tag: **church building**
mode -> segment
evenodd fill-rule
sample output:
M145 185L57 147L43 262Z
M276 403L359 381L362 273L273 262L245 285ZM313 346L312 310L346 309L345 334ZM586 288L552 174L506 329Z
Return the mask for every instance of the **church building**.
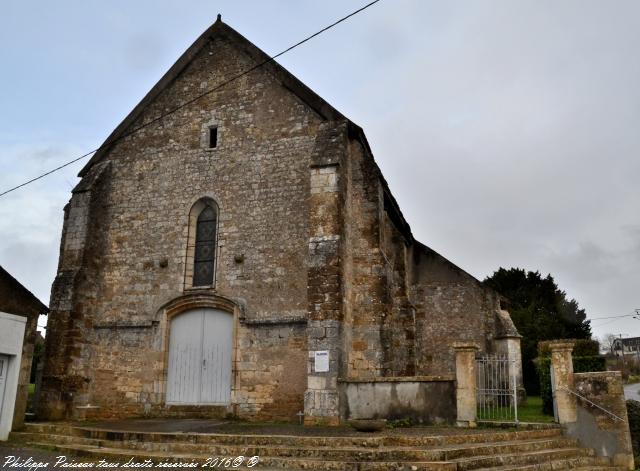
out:
M481 353L502 353L519 362L519 337L499 295L415 238L375 161L363 130L357 126L219 18L195 41L107 139L83 169L65 211L58 272L52 288L39 416L43 418L208 417L232 416L250 420L297 420L302 413L307 424L337 424L349 418L411 417L420 422L451 422L455 417L455 343L474 343Z

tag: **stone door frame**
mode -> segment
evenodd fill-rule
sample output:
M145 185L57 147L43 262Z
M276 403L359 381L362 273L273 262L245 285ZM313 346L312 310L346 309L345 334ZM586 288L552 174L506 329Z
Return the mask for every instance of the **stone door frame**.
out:
M231 373L231 395L229 407L237 403L236 399L238 368L237 370L238 352L238 338L239 322L241 315L241 307L231 299L213 293L201 292L185 294L170 301L158 310L157 317L161 330L160 347L162 352L161 383L162 405L171 408L190 407L170 404L166 400L169 357L170 325L173 318L187 311L205 308L220 310L233 315ZM226 407L224 406L211 406L215 407Z

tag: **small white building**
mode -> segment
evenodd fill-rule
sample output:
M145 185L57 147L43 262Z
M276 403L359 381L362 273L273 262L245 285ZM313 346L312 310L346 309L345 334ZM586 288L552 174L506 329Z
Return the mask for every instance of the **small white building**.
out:
M48 308L17 280L0 266L0 440L6 440L10 430L18 430L23 427L27 411L32 364L39 315L48 313Z
M632 337L628 338L619 338L614 340L613 347L613 351L616 356L627 355L635 355L640 357L640 337Z
M7 440L12 427L15 406L21 366L23 343L25 329L27 321L27 317L20 316L0 312L0 440Z

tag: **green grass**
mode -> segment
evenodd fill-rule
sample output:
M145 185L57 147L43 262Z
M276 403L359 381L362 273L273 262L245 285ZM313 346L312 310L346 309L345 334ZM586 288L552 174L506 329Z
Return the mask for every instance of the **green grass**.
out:
M542 398L539 396L529 396L527 398L526 405L520 406L518 409L519 420L523 422L534 422L551 423L554 421L554 417L543 413L542 408Z
M544 414L542 410L542 399L538 396L528 396L526 404L518 406L518 420L521 422L548 423L552 423L555 417ZM489 413L483 413L483 411L478 411L478 420L484 420L507 421L513 420L513 411L511 411L509 407L500 407L493 410Z

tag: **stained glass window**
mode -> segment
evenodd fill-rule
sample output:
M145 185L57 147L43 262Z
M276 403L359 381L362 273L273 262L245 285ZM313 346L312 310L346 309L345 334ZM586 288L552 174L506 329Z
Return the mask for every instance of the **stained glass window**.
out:
M195 248L194 267L193 286L206 286L213 285L215 262L215 255L217 220L217 215L215 209L210 206L206 206L201 212L198 217L196 231Z

